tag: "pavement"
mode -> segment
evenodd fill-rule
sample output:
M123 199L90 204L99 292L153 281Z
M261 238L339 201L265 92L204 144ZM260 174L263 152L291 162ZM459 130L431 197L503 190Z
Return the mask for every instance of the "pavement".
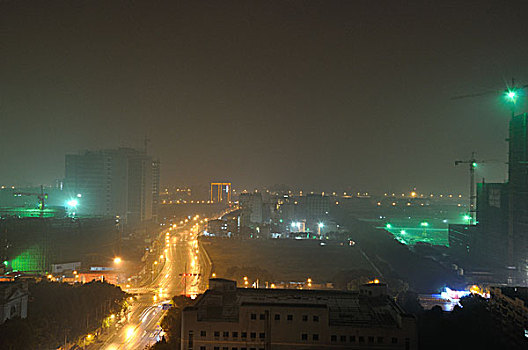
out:
M125 317L121 320L116 320L115 324L110 327L106 334L100 335L95 342L85 348L89 350L101 349L106 350L138 350L147 349L161 338L162 332L160 323L166 312L163 307L176 295L185 294L191 297L195 297L206 289L207 282L211 268L209 259L204 256L204 250L200 249L197 237L198 228L188 225L179 229L170 229L165 232L165 248L163 258L159 259L163 266L160 271L152 281L136 288L124 289L129 293L137 295L129 301L130 307Z

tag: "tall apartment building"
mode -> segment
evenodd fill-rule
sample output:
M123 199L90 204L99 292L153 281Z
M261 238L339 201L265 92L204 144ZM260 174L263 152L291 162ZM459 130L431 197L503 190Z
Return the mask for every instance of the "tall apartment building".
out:
M264 205L262 195L259 191L254 193L241 193L239 197L239 202L241 207L240 226L252 227L263 223L263 213Z
M201 295L194 305L185 308L182 313L181 349L192 350L261 350L330 349L399 349L404 350L417 349L418 344L416 322L414 316L406 314L386 293L386 285L378 284L363 285L358 292L351 292L332 290L260 289L236 288L236 282L222 279L213 279L209 280L210 289Z
M508 204L508 232L507 236L508 244L508 266L515 269L516 272L513 279L514 283L525 285L528 281L528 144L527 139L528 133L527 122L528 114L524 113L513 117L510 122L509 132L508 193L509 197Z
M156 212L159 193L159 161L155 161L143 152L129 148L120 148L116 149L93 151L86 151L76 154L66 155L65 166L65 190L73 197L78 197L78 204L75 209L77 215L92 216L118 216L128 225L135 225L143 221L152 219Z

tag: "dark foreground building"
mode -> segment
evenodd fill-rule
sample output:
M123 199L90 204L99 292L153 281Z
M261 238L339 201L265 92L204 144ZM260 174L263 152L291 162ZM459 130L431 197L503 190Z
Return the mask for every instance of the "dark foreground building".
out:
M494 317L497 321L497 326L501 328L503 332L509 336L512 343L520 346L520 348L528 348L528 287L516 287L496 286L490 288L490 308Z
M357 292L325 290L253 289L237 288L235 281L220 279L210 279L210 289L200 296L195 304L184 309L182 315L182 338L181 349L192 350L255 350L326 349L357 349L372 348L395 349L417 349L417 330L415 317L405 313L386 293L386 284L366 284Z

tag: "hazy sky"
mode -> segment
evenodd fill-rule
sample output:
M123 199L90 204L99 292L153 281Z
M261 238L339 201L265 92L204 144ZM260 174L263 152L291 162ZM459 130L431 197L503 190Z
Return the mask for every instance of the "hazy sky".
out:
M454 167L453 160L468 158L473 150L483 159L506 161L508 108L496 94L452 101L453 96L503 88L513 76L522 84L528 83L528 6L526 1L395 1L156 1L0 1L0 184L50 183L64 174L64 153L82 150L125 146L142 147L145 133L151 138L150 152L162 160L162 183L195 184L228 179L238 188L282 183L321 189L360 188L373 191L417 189L467 192L467 169ZM479 177L485 176L487 181L504 180L504 164L490 163L479 168Z

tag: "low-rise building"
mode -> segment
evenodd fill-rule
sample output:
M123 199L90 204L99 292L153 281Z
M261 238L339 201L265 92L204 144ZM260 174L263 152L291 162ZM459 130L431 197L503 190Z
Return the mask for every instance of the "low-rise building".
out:
M391 349L417 349L417 334L415 317L404 312L386 293L386 285L374 284L365 285L357 292L326 290L260 289L244 288L237 288L236 282L222 279L210 279L210 289L200 296L194 305L185 308L182 314L181 349L190 350L258 350L325 349L364 349L368 348Z
M4 282L0 283L0 325L7 320L15 317L26 318L27 316L28 290L27 281L13 281L9 282Z

